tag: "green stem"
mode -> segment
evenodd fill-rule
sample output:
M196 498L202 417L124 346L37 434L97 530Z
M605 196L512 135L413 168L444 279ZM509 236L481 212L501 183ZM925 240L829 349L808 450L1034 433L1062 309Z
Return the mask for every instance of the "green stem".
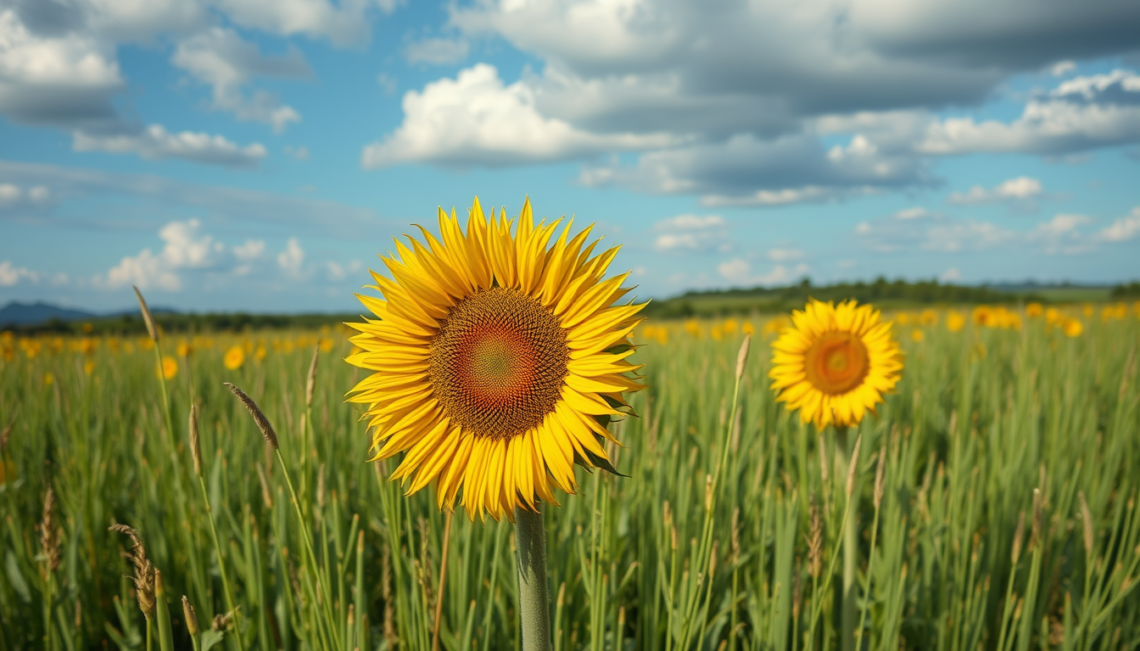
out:
M152 651L152 621L150 617L146 615L145 619L146 623L146 651Z
M546 564L546 537L541 510L532 511L519 506L515 511L516 541L518 549L519 594L523 651L551 651L551 641Z
M203 477L199 476L199 483L210 527L213 542L218 558L219 571L222 581L227 610L233 613L235 632L235 636L239 650L244 650L244 645L242 640L240 622L240 614L235 605L225 567L224 559L205 483Z
M857 523L858 516L857 495L853 490L851 495L847 495L848 505L847 510L849 515L844 519L843 538L843 572L841 618L843 651L855 651L856 603L857 598L855 584L858 554ZM851 474L850 464L857 461L850 458L851 453L847 448L847 427L837 427L838 441L837 449L841 455L842 465Z
M872 528L869 559L868 560L867 577L864 601L858 626L856 630L856 648L861 648L862 638L868 608L871 594L870 590L872 579L872 570L875 548L877 540L877 527L879 519L879 508L875 508Z

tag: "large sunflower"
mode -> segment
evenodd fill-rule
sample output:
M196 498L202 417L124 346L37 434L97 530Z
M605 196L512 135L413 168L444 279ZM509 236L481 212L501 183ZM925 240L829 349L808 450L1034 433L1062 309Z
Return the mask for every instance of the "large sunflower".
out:
M773 346L772 390L780 392L777 401L784 401L790 410L800 409L802 422L813 422L820 431L830 424L840 427L858 424L868 410L874 412L875 405L883 401L882 394L892 391L899 379L903 364L898 344L890 334L891 322L880 322L880 314L869 305L857 306L854 300L835 305L811 299L803 311L793 311L793 326L784 330Z
M619 301L631 290L621 286L629 273L603 280L619 246L594 255L598 240L587 243L591 227L570 238L571 222L557 232L562 220L534 225L529 199L517 220L508 221L505 211L485 216L476 198L463 233L456 215L439 211L440 240L419 226L425 243L408 236L410 248L397 239L396 253L382 259L392 279L371 272L383 299L357 295L378 318L348 324L360 332L351 339L362 351L347 358L348 363L374 372L353 389L349 401L366 404L375 461L407 452L391 478L403 480L410 495L436 480L438 505L453 507L459 492L470 516L513 517L515 507L534 509L539 499L556 504L552 487L571 494L577 490L573 464L610 469L602 439L616 440L606 428L611 417L629 411L622 392L642 390L634 374L640 367L626 360L634 351L627 337L641 319L635 315L645 305Z

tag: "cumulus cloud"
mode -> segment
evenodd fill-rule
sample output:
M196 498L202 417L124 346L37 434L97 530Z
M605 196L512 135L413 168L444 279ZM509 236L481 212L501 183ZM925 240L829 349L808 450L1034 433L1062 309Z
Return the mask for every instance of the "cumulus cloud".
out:
M732 258L717 265L717 270L720 276L736 286L750 286L761 285L768 286L786 284L807 274L811 270L806 264L799 264L792 268L779 264L772 267L767 273L753 273L750 262L742 258Z
M375 6L385 13L391 13L399 3L393 0L382 0L374 3L363 0L343 0L337 4L327 0L216 0L213 4L238 25L284 36L298 34L327 39L339 47L344 47L363 44L370 38L370 7Z
M141 289L154 288L173 292L182 289L182 281L179 272L184 270L209 267L213 262L213 257L225 249L220 243L216 243L211 236L200 232L200 222L194 219L184 222L169 222L159 232L159 237L164 243L163 249L156 254L149 248L142 249L136 256L124 256L117 265L104 274L93 277L93 284L100 289L115 289L130 285L136 285Z
M338 281L343 280L351 274L358 273L364 269L364 264L358 260L352 260L345 264L332 261L327 261L325 265L328 279L334 281Z
M211 86L213 90L213 108L233 113L238 120L263 122L272 125L275 132L280 132L291 122L299 122L301 118L296 109L281 103L278 97L264 91L257 91L247 96L241 88L255 77L306 78L312 76L312 70L299 50L291 48L283 56L264 56L257 46L244 40L232 29L215 27L185 39L178 44L170 62L186 71L200 82Z
M948 155L986 152L1012 152L1054 155L1085 151L1099 147L1140 141L1140 77L1131 71L1117 70L1110 74L1075 78L1064 82L1047 95L1036 97L1027 102L1020 117L1008 123L995 120L978 122L972 117L955 117L931 123L916 149L927 154Z
M287 241L286 248L277 255L277 262L280 269L288 276L292 278L301 278L305 274L303 269L305 254L303 248L301 247L297 238L291 238Z
M1098 240L1105 242L1123 242L1132 240L1140 236L1140 206L1136 206L1128 216L1117 219L1110 225L1098 233Z
M266 154L265 147L258 143L240 146L222 136L191 132L169 133L162 125L151 125L146 128L131 132L106 135L76 131L73 137L73 148L77 151L97 151L113 153L133 153L147 159L159 159L176 158L200 163L215 164L231 167L256 167Z
M1043 191L1043 187L1039 180L1022 176L1005 181L991 189L987 189L981 186L973 186L966 193L956 192L951 194L947 201L948 203L961 205L995 203L1010 201L1021 201L1033 199L1041 195Z
M409 64L424 63L439 65L455 63L461 61L467 57L470 47L465 39L429 38L413 42L407 45L404 50L404 55Z
M1003 247L1018 247L1050 254L1074 255L1092 251L1105 239L1102 234L1091 235L1082 228L1094 223L1090 217L1078 214L1058 214L1047 220L1038 223L1028 230L1015 230L987 221L954 218L943 214L925 212L905 219L897 213L891 217L860 223L854 230L867 247L877 252L891 252L921 250L952 254L970 251L978 251ZM1137 221L1140 230L1140 216Z
M695 252L726 251L731 249L727 228L727 222L720 215L705 215L683 214L658 221L653 227L658 233L654 240L654 248L660 252Z
M816 138L806 135L787 136L774 140L762 140L750 135L733 136L724 144L701 144L642 154L635 165L586 168L579 179L586 186L618 185L642 191L661 194L691 193L701 195L705 205L778 205L808 201L823 201L927 182L925 165L911 157L881 151L865 138L856 134L846 146L836 145L826 151Z
M39 273L25 268L16 266L8 260L0 261L0 286L9 287L14 286L24 281L37 282L39 278Z
M561 120L546 118L536 110L533 89L522 81L505 86L494 66L480 63L459 73L455 79L445 78L429 84L420 92L410 91L403 97L404 121L396 130L382 141L365 146L361 162L367 168L377 168L401 163L420 162L463 167L474 165L503 166L581 158L603 152L665 146L673 140L667 135L595 134L582 131Z

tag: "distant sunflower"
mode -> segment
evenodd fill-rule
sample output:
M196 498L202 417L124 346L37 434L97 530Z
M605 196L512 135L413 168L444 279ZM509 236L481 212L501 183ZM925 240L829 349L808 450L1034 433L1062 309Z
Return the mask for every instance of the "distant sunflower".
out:
M587 244L591 227L570 238L571 223L555 233L562 220L534 225L529 199L517 220L508 222L505 211L485 216L476 198L463 233L456 215L439 211L440 241L420 226L425 244L408 236L410 249L397 239L396 254L382 259L393 279L371 272L384 300L357 295L379 319L348 324L359 332L351 340L361 351L347 357L348 363L374 372L354 387L348 400L366 405L375 461L407 452L391 478L404 480L409 495L436 480L438 506L453 507L459 492L470 517L513 518L515 507L534 509L539 499L556 504L552 487L573 495L577 487L572 464L612 469L602 439L616 440L607 429L610 417L630 411L622 393L644 389L633 374L641 367L626 360L634 351L627 336L641 320L637 315L644 305L619 301L631 290L621 286L629 273L603 280L619 246L594 255L597 240Z
M799 409L803 422L813 422L820 431L830 424L840 427L858 424L868 410L873 413L875 405L883 401L882 394L892 391L899 379L903 364L898 344L890 334L891 322L880 322L880 313L867 305L857 306L855 301L847 301L836 306L811 299L803 311L793 312L793 326L785 330L773 345L772 390L780 392L777 400L785 402L789 410Z

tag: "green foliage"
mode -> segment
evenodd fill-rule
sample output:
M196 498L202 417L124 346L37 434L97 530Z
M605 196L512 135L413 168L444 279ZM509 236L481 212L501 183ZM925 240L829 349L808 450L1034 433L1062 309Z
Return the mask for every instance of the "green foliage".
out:
M1112 299L1133 298L1140 298L1140 281L1135 281L1128 283L1123 283L1113 287L1111 293Z
M740 386L738 420L732 417L733 372L739 341L694 340L677 329L669 346L646 345L637 352L651 388L630 401L640 416L613 424L625 448L611 448L613 466L629 477L579 471L580 492L547 509L546 524L556 649L749 650L794 648L839 649L843 518L848 511L844 459L863 437L849 514L857 528L857 608L867 611L862 637L868 649L1120 649L1140 645L1140 519L1134 510L1140 475L1137 360L1140 322L1128 320L1092 321L1077 339L1030 319L1023 330L927 328L924 342L902 341L908 362L898 392L841 445L831 430L821 438L775 402L768 388L768 342L757 340ZM430 489L406 498L400 485L384 479L395 464L366 464L367 439L357 406L342 401L361 373L340 361L349 348L346 342L322 355L313 405L304 404L310 350L271 354L236 371L224 370L218 354L194 353L168 384L172 416L166 420L153 351L117 352L100 345L89 376L78 352L17 354L0 366L0 427L14 423L0 462L7 470L0 491L0 649L143 648L146 626L133 596L112 521L136 527L173 603L185 593L198 611L202 648L364 649L430 650L435 601L442 598L441 649L518 649L518 590L511 525L454 518L445 590L437 594L444 522ZM57 496L55 520L62 533L61 565L47 581L38 528L49 483ZM221 385L227 380L247 390L277 428L281 457L272 454L241 404ZM187 413L191 400L198 405L204 471L201 485L191 463ZM227 610L222 568L241 610L222 642L209 624ZM809 574L813 503L821 521L822 572ZM170 608L172 648L192 648L180 608ZM878 451L886 450L882 508L873 507ZM211 538L211 512L219 536L218 554ZM221 350L241 338L218 335ZM1081 501L1088 504L1088 549Z

